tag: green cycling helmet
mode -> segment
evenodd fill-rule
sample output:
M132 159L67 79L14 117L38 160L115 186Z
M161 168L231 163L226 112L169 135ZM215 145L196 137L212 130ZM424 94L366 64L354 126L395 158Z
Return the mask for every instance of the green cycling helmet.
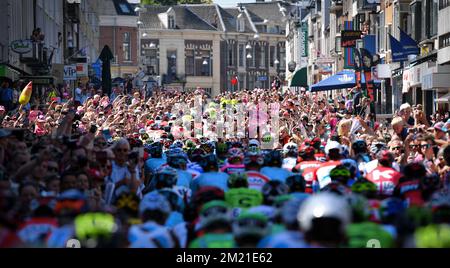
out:
M416 247L421 248L450 248L450 225L446 224L440 224L438 225L430 225L423 227L418 228L415 232L414 235Z

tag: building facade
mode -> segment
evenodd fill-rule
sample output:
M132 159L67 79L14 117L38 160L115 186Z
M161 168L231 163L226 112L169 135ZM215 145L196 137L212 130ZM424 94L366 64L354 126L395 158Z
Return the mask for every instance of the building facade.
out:
M139 57L138 52L139 36L138 27L136 23L138 19L137 14L134 10L136 6L130 4L125 0L109 0L107 1L103 1L100 10L100 27L99 50L101 51L105 44L109 46L114 56L111 66L111 74L112 78L126 78L134 75L139 71L138 62Z
M303 19L308 25L309 46L308 65L308 85L314 84L343 69L354 69L354 60L351 48L341 48L341 31L346 30L357 30L362 32L362 38L356 42L356 48L365 48L380 58L380 63L373 74L375 78L375 100L377 113L390 117L403 102L422 104L427 115L437 111L445 111L448 107L450 78L448 66L450 59L450 54L447 49L450 45L449 38L449 24L448 1L426 0L419 1L403 0L383 0L379 1L357 0L317 0L309 2L307 14ZM408 60L401 62L393 61L389 35L400 41L402 31L413 39L421 51L415 55L409 55Z
M192 90L198 87L203 88L212 95L229 90L252 89L256 87L270 87L270 83L278 75L284 78L286 66L286 56L285 46L286 42L285 23L286 11L281 2L262 2L242 4L235 8L223 8L217 5L181 5L168 7L160 6L146 6L140 11L139 24L140 51L143 60L140 64L141 68L155 81L159 80L166 89L183 90Z

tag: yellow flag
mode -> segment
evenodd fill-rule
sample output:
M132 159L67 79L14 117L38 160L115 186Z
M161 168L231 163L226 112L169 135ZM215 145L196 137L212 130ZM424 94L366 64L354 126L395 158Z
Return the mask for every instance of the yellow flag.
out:
M32 81L30 81L25 87L22 91L20 96L19 99L19 103L22 105L26 105L30 100L32 92Z

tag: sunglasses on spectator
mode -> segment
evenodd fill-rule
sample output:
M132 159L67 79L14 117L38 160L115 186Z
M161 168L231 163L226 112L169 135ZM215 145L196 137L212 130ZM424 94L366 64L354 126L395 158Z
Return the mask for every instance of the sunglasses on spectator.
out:
M403 148L400 146L396 147L393 147L392 150L400 150Z
M427 149L431 147L431 145L429 144L422 144L421 147L423 149Z
M416 145L412 144L408 146L411 148L416 148L420 146L418 145Z

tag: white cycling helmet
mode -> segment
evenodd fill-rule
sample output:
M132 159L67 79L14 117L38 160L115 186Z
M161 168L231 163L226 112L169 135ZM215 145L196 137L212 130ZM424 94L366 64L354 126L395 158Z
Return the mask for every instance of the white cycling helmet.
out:
M351 223L351 210L345 198L332 193L325 192L312 196L306 200L304 202L301 206L299 211L297 215L297 219L301 228L303 232L309 232L313 227L313 220L319 218L334 218L340 221L341 223L340 227L342 232L345 232L346 226Z
M328 141L325 147L325 152L328 156L330 150L335 149L339 149L339 153L342 153L343 149L342 150L342 146L339 142L335 141Z
M286 154L292 152L298 153L298 145L296 143L290 142L286 144L283 147L283 153Z

